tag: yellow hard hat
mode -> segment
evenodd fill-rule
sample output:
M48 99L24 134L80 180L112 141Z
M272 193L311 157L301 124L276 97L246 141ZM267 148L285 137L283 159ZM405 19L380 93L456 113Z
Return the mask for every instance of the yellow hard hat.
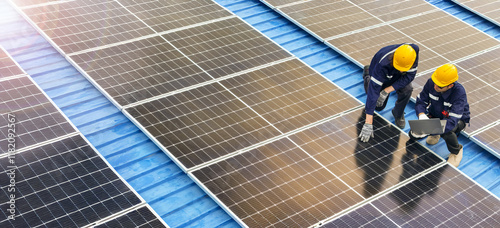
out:
M458 76L457 69L453 64L444 64L436 69L436 71L431 75L432 80L437 86L442 87L449 85L454 82L458 80Z
M413 65L415 61L416 57L416 53L414 49L409 45L408 44L404 44L397 48L394 54L393 61L393 66L398 70L404 72L410 70Z

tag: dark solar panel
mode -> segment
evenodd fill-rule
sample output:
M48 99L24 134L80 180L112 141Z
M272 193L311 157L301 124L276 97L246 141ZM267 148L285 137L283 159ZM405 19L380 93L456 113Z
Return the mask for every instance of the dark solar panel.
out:
M231 18L226 20L203 25L163 35L169 41L176 47L211 75L216 78L273 62L291 56L289 53L238 18Z
M500 125L496 125L494 126L489 128L483 131L482 131L475 135L473 137L486 146L499 155L500 155Z
M186 167L189 168L263 141L279 135L278 131L219 84L215 83L156 100L126 109L129 114L152 136Z
M342 182L288 139L286 138L274 142L194 172L194 176L202 183L221 201L249 227L306 227L337 213L361 201L363 198Z
M0 82L0 111L1 115L0 120L0 145L6 145L1 147L2 154L7 150L7 142L16 144L14 148L19 149L75 132L75 130L67 120L51 102L26 75L25 77L16 78Z
M480 51L499 45L500 41L488 35L445 12L439 11L434 12L391 24L395 28L408 35L419 42L427 48L433 50L438 55L442 56L450 61L454 61L459 59L476 53Z
M359 102L304 64L298 60L292 60L247 73L236 77L220 82L227 88L258 113L281 131L288 132L339 113L361 105Z
M381 222L388 224L392 227L396 225L386 222L389 219L400 227L496 227L500 218L500 200L455 169L448 165L446 165L416 180L411 182L373 202L370 206L365 206L337 219L323 227L338 227L344 224L356 224L357 227L365 226L374 227ZM369 210L368 218L375 217L372 221L363 216ZM371 205L378 209L376 211Z
M495 49L456 63L456 65L462 68L467 69L467 71L484 81L482 84L487 83L500 90L500 79L498 76L500 73L500 48Z
M162 37L157 36L146 39L72 56L71 57L91 78L122 106L163 94L212 79L212 78L195 65L181 53L165 41Z
M153 213L151 209L146 206L137 209L132 211L124 215L114 219L107 221L106 223L95 226L97 228L107 228L128 227L139 227L144 228L149 227L153 228L160 227L166 227L158 217Z
M357 137L364 121L364 110L357 110L322 124L217 163L192 172L194 176L249 227L260 226L304 227L312 225L331 217L363 200L373 196L443 162L443 160L416 142L403 135L400 131L376 115L375 120L375 138L367 143L360 142Z
M58 4L24 9L23 12L63 51L67 54L88 49L129 40L139 37L153 34L154 32L143 23L124 8L117 1L103 0L88 0L84 1L69 1Z
M404 1L396 0L386 0L382 1L372 0L351 0L351 2L366 11L366 12L375 16L386 22L398 19L427 12L438 9L425 1L419 0L408 0Z
M384 215L376 208L371 204L366 204L359 208L353 211L348 214L337 219L322 226L324 228L329 228L364 227L362 226L376 228L378 227L395 228L399 227L386 216Z
M402 134L400 130L377 116L374 117L374 138L366 143L359 141L358 137L365 121L365 115L362 109L340 117L290 136L289 138L323 164L328 169L355 190L367 198L395 185L441 162L440 158L429 150ZM408 171L401 174L401 170Z
M119 0L123 5L147 24L153 28L157 32L161 32L192 25L233 15L229 11L209 0L167 0L161 1L139 0Z
M333 2L328 0L315 0L311 1L305 1L301 3L278 9L317 35L324 39L337 35L363 28L382 23L382 21L369 14L349 1L337 1Z
M389 45L407 42L416 44L420 47L418 68L419 72L435 68L443 64L448 63L448 61L431 50L422 46L421 44L405 34L396 30L389 25L374 28L364 31L332 39L327 42L334 46L354 59L364 65L368 65L375 54L382 47Z
M0 79L12 76L21 75L25 73L23 71L16 63L8 54L5 49L4 49L0 47Z
M454 1L465 6L466 7L492 21L500 25L500 1L484 0L452 0Z
M15 154L15 157L5 157L0 159L1 191L0 203L2 209L0 213L0 227L33 227L41 225L49 227L81 227L142 202L108 166L80 135L63 140ZM7 219L10 212L3 209L12 208L11 204L15 204L15 220ZM7 175L14 175L15 181L14 186L8 186L12 183ZM15 202L10 201L10 194L14 194ZM8 190L14 188L16 192Z

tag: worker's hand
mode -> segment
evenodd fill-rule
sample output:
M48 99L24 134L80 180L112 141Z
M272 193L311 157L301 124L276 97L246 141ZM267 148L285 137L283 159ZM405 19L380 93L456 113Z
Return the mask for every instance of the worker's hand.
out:
M410 135L413 136L414 139L420 139L424 138L428 136L427 134L420 134L422 135L416 134L412 131L410 131Z
M374 137L373 130L373 125L371 124L365 123L359 136L362 142L368 142L370 138L370 137Z
M418 116L419 120L429 119L427 115L423 113Z
M380 93L379 97L376 104L376 107L382 107L389 93L388 93L384 90L383 89Z

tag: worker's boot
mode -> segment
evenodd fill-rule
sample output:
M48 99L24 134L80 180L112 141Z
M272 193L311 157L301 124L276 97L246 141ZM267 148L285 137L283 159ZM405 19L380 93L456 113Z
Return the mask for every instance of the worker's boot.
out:
M427 144L434 145L438 143L440 138L440 135L432 135L428 136L426 140Z
M403 129L404 129L406 121L405 123L405 121L404 112L403 115L399 118L398 119L395 115L394 117L394 112L392 112L393 116L395 119L395 125L400 128Z
M461 148L458 154L450 154L448 159L447 162L456 167L458 167L463 157L463 147L461 144Z

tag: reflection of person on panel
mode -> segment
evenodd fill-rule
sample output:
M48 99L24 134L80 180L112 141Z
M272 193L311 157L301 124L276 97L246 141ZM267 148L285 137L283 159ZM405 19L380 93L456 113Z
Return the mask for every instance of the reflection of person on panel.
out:
M393 160L393 153L398 147L399 138L401 133L398 129L393 128L393 130L384 133L392 134L390 139L381 137L376 135L372 139L367 142L363 142L358 138L354 153L357 165L363 170L365 183L364 191L363 195L367 198L380 192L387 172ZM365 114L363 111L358 120L356 128L358 136L365 122ZM376 121L372 124L381 127Z

